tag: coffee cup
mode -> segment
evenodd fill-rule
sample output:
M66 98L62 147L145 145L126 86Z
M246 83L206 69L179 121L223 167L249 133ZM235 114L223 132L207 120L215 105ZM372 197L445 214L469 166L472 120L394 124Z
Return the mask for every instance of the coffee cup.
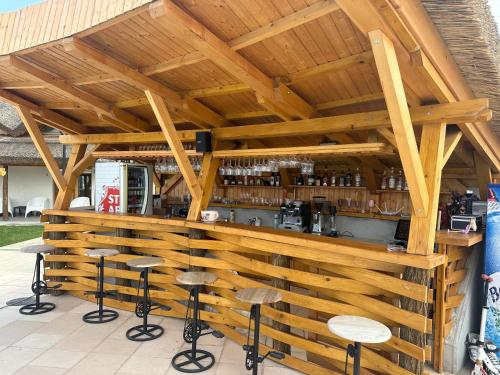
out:
M203 222L215 222L219 217L219 213L216 211L210 210L206 210L201 212L201 218Z

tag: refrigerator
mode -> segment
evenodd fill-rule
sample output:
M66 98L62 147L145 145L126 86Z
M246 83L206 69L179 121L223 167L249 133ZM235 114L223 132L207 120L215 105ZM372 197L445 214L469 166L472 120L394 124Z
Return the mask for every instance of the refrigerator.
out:
M114 213L144 214L148 215L152 214L153 203L152 186L152 178L153 170L152 166L120 162L96 162L95 167L95 208L97 212Z

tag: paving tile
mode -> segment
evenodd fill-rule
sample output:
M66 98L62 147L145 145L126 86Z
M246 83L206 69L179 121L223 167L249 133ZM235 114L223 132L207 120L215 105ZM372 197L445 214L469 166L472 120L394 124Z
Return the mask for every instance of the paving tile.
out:
M110 354L126 355L130 356L141 346L141 342L136 342L129 340L125 336L118 339L108 337L96 347L91 352Z
M17 375L61 375L65 373L67 369L56 368L52 367L30 366L26 366L21 369L14 374Z
M164 375L170 365L170 360L163 358L145 357L134 355L125 362L125 363L119 370L119 374L150 375Z
M168 359L172 358L180 349L184 343L183 339L181 335L174 335L165 333L160 337L154 340L142 343L141 345L134 354L134 356L147 357L154 357Z
M36 359L29 364L33 366L50 367L62 368L69 369L76 365L80 360L86 356L87 352L70 351L64 350L51 349L46 351Z
M37 333L33 333L26 336L19 341L13 344L13 346L19 347L34 348L47 349L53 346L64 337L63 335L51 334Z
M2 375L7 375L12 374L19 370L41 354L42 350L41 349L25 348L9 347L0 352L0 367Z
M82 315L78 314L69 313L65 313L56 320L44 325L36 331L37 333L58 334L66 336L77 330L79 328L85 324L82 319Z
M243 349L241 345L227 339L224 344L222 354L220 360L221 363L225 363L238 364L244 363L246 354Z
M129 357L126 355L109 354L99 353L90 353L71 369L66 373L69 375L105 375L114 374Z
M18 319L20 320L27 321L42 322L44 323L51 322L59 318L65 314L66 313L62 311L58 311L57 306L55 306L57 307L53 310L47 313L35 315L23 315ZM45 302L45 299L43 299L42 302Z
M245 367L244 363L242 362L241 364L225 363L219 363L216 370L216 375L247 375L250 373ZM258 373L259 375L263 375L262 368L263 367L259 367L258 369Z
M35 331L41 327L44 324L39 322L24 321L16 320L6 325L0 329L0 345L10 345L20 340L29 334Z

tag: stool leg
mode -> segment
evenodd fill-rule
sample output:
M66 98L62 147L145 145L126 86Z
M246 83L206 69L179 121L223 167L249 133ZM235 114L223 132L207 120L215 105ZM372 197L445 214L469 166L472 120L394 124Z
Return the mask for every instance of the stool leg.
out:
M48 302L41 303L40 298L42 292L42 288L46 287L45 283L42 282L41 277L41 269L43 260L43 256L41 253L37 253L36 257L35 268L35 281L32 285L32 290L35 296L35 303L22 306L19 310L21 314L28 315L36 315L45 313L50 311L55 308L55 304Z
M144 268L144 276L143 283L144 281L143 290L143 310L144 308L143 315L143 324L144 330L147 330L148 320L149 309L148 308L148 297L149 289L148 280L149 268Z
M199 288L198 286L194 286L193 291L193 309L192 332L192 358L196 358L196 349L198 337L198 323L199 301Z
M260 326L260 306L261 305L257 304L253 305L254 313L254 327L253 360L253 368L252 375L256 375L258 374L259 352L259 339L260 334L259 330Z
M360 373L360 366L361 352L361 348L362 344L358 342L355 342L354 345L355 350L354 351L354 358L353 371L353 375L359 375Z
M36 291L35 295L36 301L35 305L37 309L39 308L40 304L40 296L41 292L39 286L40 286L41 278L41 263L43 259L43 255L39 253L37 253L35 266L36 278L35 283L36 281Z
M103 312L103 307L104 287L104 257L100 257L98 268L99 266L99 285L98 304L99 316L101 316L102 318Z

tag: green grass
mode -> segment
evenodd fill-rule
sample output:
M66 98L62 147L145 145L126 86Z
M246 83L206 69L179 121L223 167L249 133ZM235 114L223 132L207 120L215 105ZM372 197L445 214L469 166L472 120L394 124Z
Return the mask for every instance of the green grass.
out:
M3 246L19 242L36 238L41 236L43 232L43 225L1 225L0 228L0 246Z

